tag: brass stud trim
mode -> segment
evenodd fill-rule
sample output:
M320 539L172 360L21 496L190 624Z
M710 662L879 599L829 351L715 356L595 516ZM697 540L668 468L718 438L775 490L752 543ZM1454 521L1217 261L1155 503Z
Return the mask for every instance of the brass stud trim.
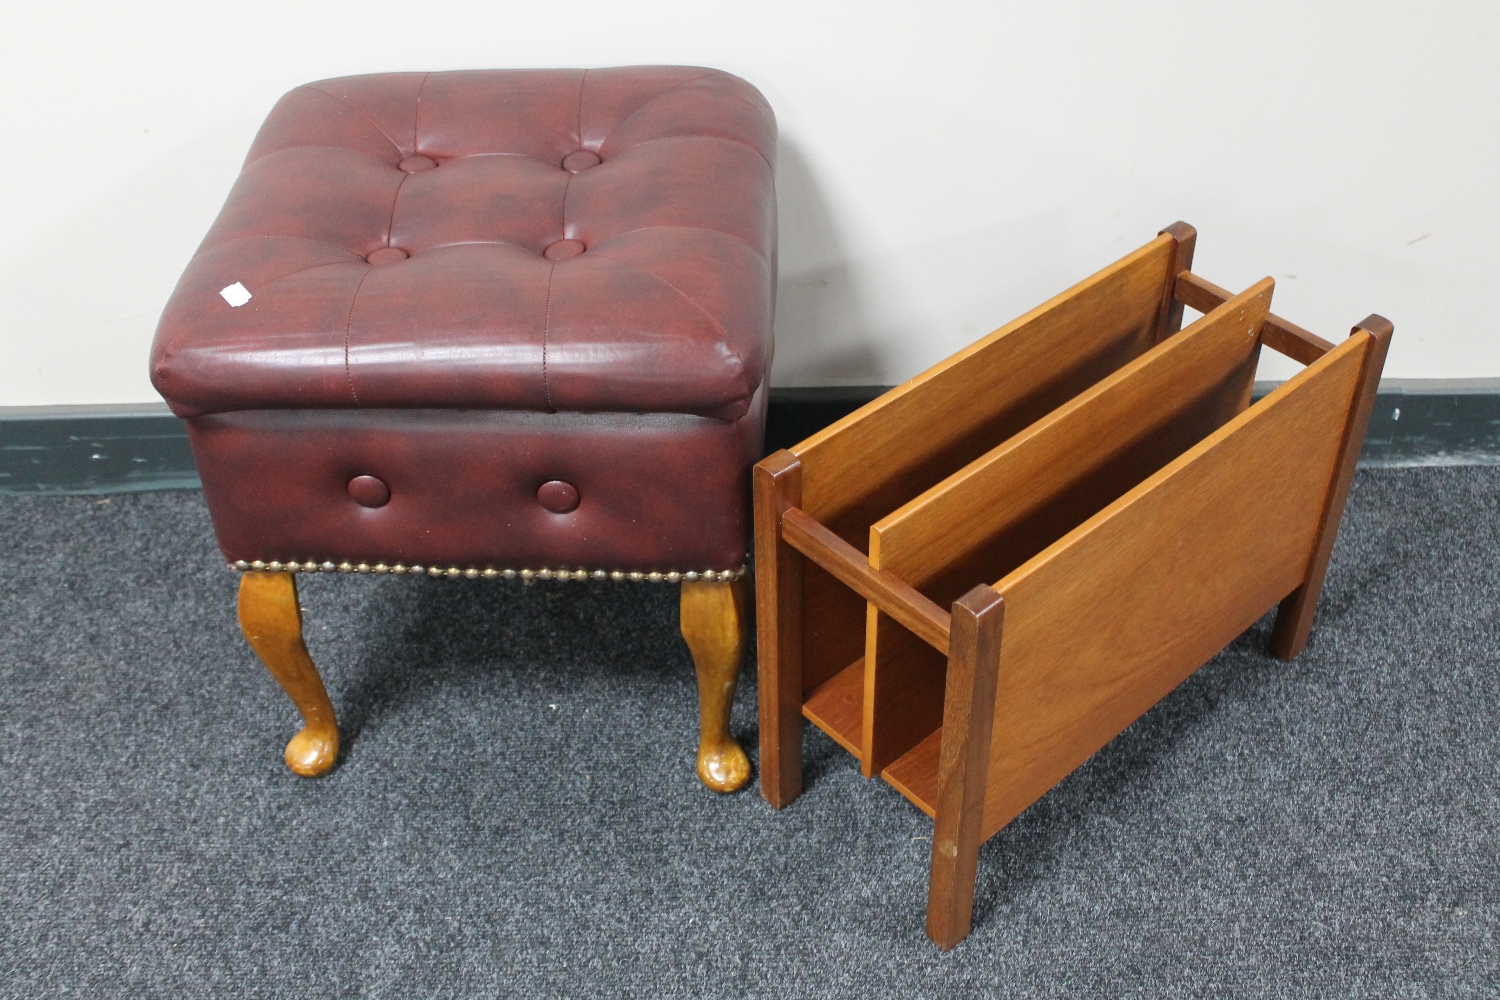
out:
M748 565L735 570L677 571L635 571L576 568L559 568L521 569L467 566L430 566L342 561L338 563L308 559L304 561L238 561L229 564L229 568L239 571L306 572L409 575L428 576L434 578L498 579L513 580L518 578L529 585L533 580L663 582L670 583L707 581L727 582L738 579L748 571Z

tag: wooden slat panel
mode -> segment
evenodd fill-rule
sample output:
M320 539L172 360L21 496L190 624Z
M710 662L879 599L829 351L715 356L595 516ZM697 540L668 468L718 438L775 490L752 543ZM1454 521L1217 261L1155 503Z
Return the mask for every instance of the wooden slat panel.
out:
M1254 376L1259 331L1270 306L1274 283L1268 277L997 447L872 526L869 563L921 589L956 563L970 562L975 551L1000 557L971 568L959 594L978 581L1000 578L1240 413ZM939 605L957 594L933 597Z
M1154 345L1161 298L1177 242L1165 235L792 448L803 464L802 509L863 552L871 523ZM803 577L803 689L810 692L864 652L865 602L825 572L809 567Z
M929 490L871 527L870 565L924 589L938 603L948 603L979 581L1002 577L1234 417L1248 404L1258 353L1258 335L1271 302L1273 281L1265 279ZM942 723L945 660L872 603L867 610L864 724L865 772L870 777L892 764Z
M867 601L879 601L912 633L901 630L923 649L948 651L949 615L895 575L872 569L864 555L802 511L792 508L783 515L782 532L786 542L807 557L810 562ZM846 670L819 683L818 690L809 695L803 712L861 758L864 775L872 778L878 769L872 769L867 756L872 743L863 721L869 710L862 704L851 717L857 729L849 734L841 728L831 730L819 714L820 695L850 672ZM917 739L933 727L919 711L910 716L896 719L892 739L900 740L911 726L927 726L916 733ZM941 713L941 690L920 700L921 705L934 701ZM865 657L855 664L860 667L859 693L863 703L865 684L863 677ZM942 671L937 672L937 682L941 685ZM895 757L882 759L881 767Z
M862 773L868 778L878 774L941 724L945 684L946 656L871 603L866 610L864 703L862 719Z
M1172 236L1161 237L790 449L804 464L803 509L857 546L864 546L864 532L874 521L1153 345L1163 288L1176 244Z
M1111 739L1298 585L1306 569L1370 336L1358 334L1100 513L996 584L1008 608L983 831L992 835Z

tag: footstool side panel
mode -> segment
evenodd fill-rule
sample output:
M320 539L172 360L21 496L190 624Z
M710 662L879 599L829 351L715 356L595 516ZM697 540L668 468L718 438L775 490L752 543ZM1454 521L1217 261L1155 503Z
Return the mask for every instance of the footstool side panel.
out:
M658 571L736 570L744 564L749 525L749 466L761 447L765 394L761 391L751 412L736 422L674 414L545 414L498 411L241 411L191 419L189 431L221 549L228 561L360 562L470 568L553 568ZM538 492L544 482L564 481L577 490L577 509L558 513L544 507ZM348 485L359 476L375 476L389 489L389 501L373 508L361 505Z

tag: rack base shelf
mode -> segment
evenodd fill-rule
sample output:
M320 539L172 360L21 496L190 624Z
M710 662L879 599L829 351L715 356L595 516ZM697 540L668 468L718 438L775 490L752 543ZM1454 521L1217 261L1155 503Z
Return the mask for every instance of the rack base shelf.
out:
M861 737L862 731L865 663L862 658L820 685L807 696L801 707L802 715L857 757L862 756Z
M1371 315L1337 347L1269 312L1275 284L1267 278L1236 296L1191 273L1196 231L1179 222L1137 251L807 440L760 463L754 471L763 796L780 809L801 792L801 724L808 719L935 820L926 930L939 947L951 948L969 933L979 846L1275 606L1272 653L1291 659L1306 643L1392 332L1391 323ZM1263 345L1307 365L1303 371L1253 406L1249 394ZM1184 306L1204 315L1183 330Z

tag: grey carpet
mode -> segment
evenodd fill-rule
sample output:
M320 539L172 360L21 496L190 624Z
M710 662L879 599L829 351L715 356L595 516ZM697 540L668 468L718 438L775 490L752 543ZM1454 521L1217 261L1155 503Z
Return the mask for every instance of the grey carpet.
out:
M807 794L778 814L752 790L718 798L694 779L695 693L671 587L316 577L303 584L309 642L342 717L345 749L339 768L317 782L292 777L279 756L296 716L236 632L233 574L221 567L198 493L0 500L0 996L366 997L1493 996L1500 994L1500 665L1496 565L1500 552L1500 469L1367 470L1358 476L1311 648L1291 665L1268 658L1264 620L989 843L982 852L974 933L944 955L922 935L930 822L820 734L807 735ZM741 689L734 724L751 748L755 741L753 669Z

